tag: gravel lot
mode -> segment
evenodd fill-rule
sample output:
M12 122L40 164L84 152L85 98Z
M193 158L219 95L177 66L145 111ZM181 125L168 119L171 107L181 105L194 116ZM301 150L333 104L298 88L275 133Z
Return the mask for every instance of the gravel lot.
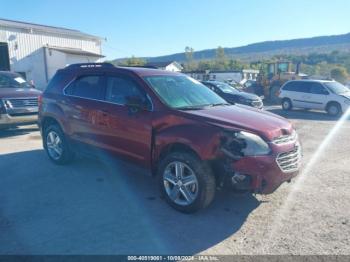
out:
M288 118L295 124L303 145L304 157L304 165L302 173L291 183L282 185L275 193L265 196L247 194L239 195L228 192L218 192L215 202L207 209L193 215L185 215L172 210L159 196L154 179L143 175L135 169L108 159L101 161L82 157L70 166L56 166L49 161L42 148L39 131L33 126L7 131L0 131L0 254L199 254L350 254L350 121L346 120L341 124L320 112L294 111L288 114ZM286 114L275 107L269 107L270 111L281 114Z

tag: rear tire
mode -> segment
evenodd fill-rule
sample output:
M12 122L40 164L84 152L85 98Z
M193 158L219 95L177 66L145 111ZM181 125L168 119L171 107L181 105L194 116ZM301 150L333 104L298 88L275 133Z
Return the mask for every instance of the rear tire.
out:
M282 101L281 105L282 105L283 110L290 111L288 110L292 110L293 106L291 100L288 98L284 98Z
M339 104L335 102L332 102L328 104L326 110L329 115L333 117L335 117L339 116L342 112L340 104Z
M208 206L214 200L216 186L215 185L215 179L211 169L208 165L193 154L186 152L173 152L164 157L159 164L157 175L161 193L164 197L169 205L180 212L187 213L193 213ZM181 172L176 171L178 170L182 170Z
M52 162L58 165L63 165L68 163L72 161L74 157L74 155L68 144L64 134L58 124L52 124L44 129L43 138L44 147L46 152L48 156Z

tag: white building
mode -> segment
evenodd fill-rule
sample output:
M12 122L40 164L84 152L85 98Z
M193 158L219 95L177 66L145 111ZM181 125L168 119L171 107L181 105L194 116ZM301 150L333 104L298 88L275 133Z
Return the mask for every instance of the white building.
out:
M200 81L204 81L213 80L225 82L232 81L239 82L243 79L242 71L236 70L223 71L215 70L206 70L204 71L198 71L186 72L189 76Z
M84 33L76 30L28 23L2 19L0 19L0 70L9 70L20 73L29 81L33 81L34 85L40 89L44 89L48 82L55 73L57 69L62 68L69 64L75 63L92 62L97 62L103 57L101 47L102 38Z
M241 70L229 70L223 71L215 70L195 71L185 73L196 79L202 81L214 80L224 82L232 82L230 81L240 82L250 80L256 80L257 77L259 73L259 70L245 69Z
M147 67L151 67L164 70L175 72L180 72L184 69L183 68L178 62L174 61L168 61L164 62L150 62L145 65Z

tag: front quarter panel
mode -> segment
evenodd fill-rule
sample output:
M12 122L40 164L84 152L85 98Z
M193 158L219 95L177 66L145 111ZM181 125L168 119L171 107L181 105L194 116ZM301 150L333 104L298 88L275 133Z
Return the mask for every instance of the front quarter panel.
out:
M155 149L155 159L159 159L161 154L169 145L180 144L184 145L190 148L203 160L209 160L214 159L217 155L218 150L220 143L220 129L212 126L198 123L194 123L191 121L192 123L189 122L178 125L174 125L165 127L156 131Z

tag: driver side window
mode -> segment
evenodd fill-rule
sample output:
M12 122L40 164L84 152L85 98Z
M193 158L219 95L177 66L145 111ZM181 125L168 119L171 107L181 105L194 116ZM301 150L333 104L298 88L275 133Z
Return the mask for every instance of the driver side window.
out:
M107 78L106 95L105 99L106 101L121 105L126 105L128 101L128 99L137 97L141 98L144 103L146 104L147 100L146 96L141 90L139 86L132 80L128 78L116 76L108 76Z

